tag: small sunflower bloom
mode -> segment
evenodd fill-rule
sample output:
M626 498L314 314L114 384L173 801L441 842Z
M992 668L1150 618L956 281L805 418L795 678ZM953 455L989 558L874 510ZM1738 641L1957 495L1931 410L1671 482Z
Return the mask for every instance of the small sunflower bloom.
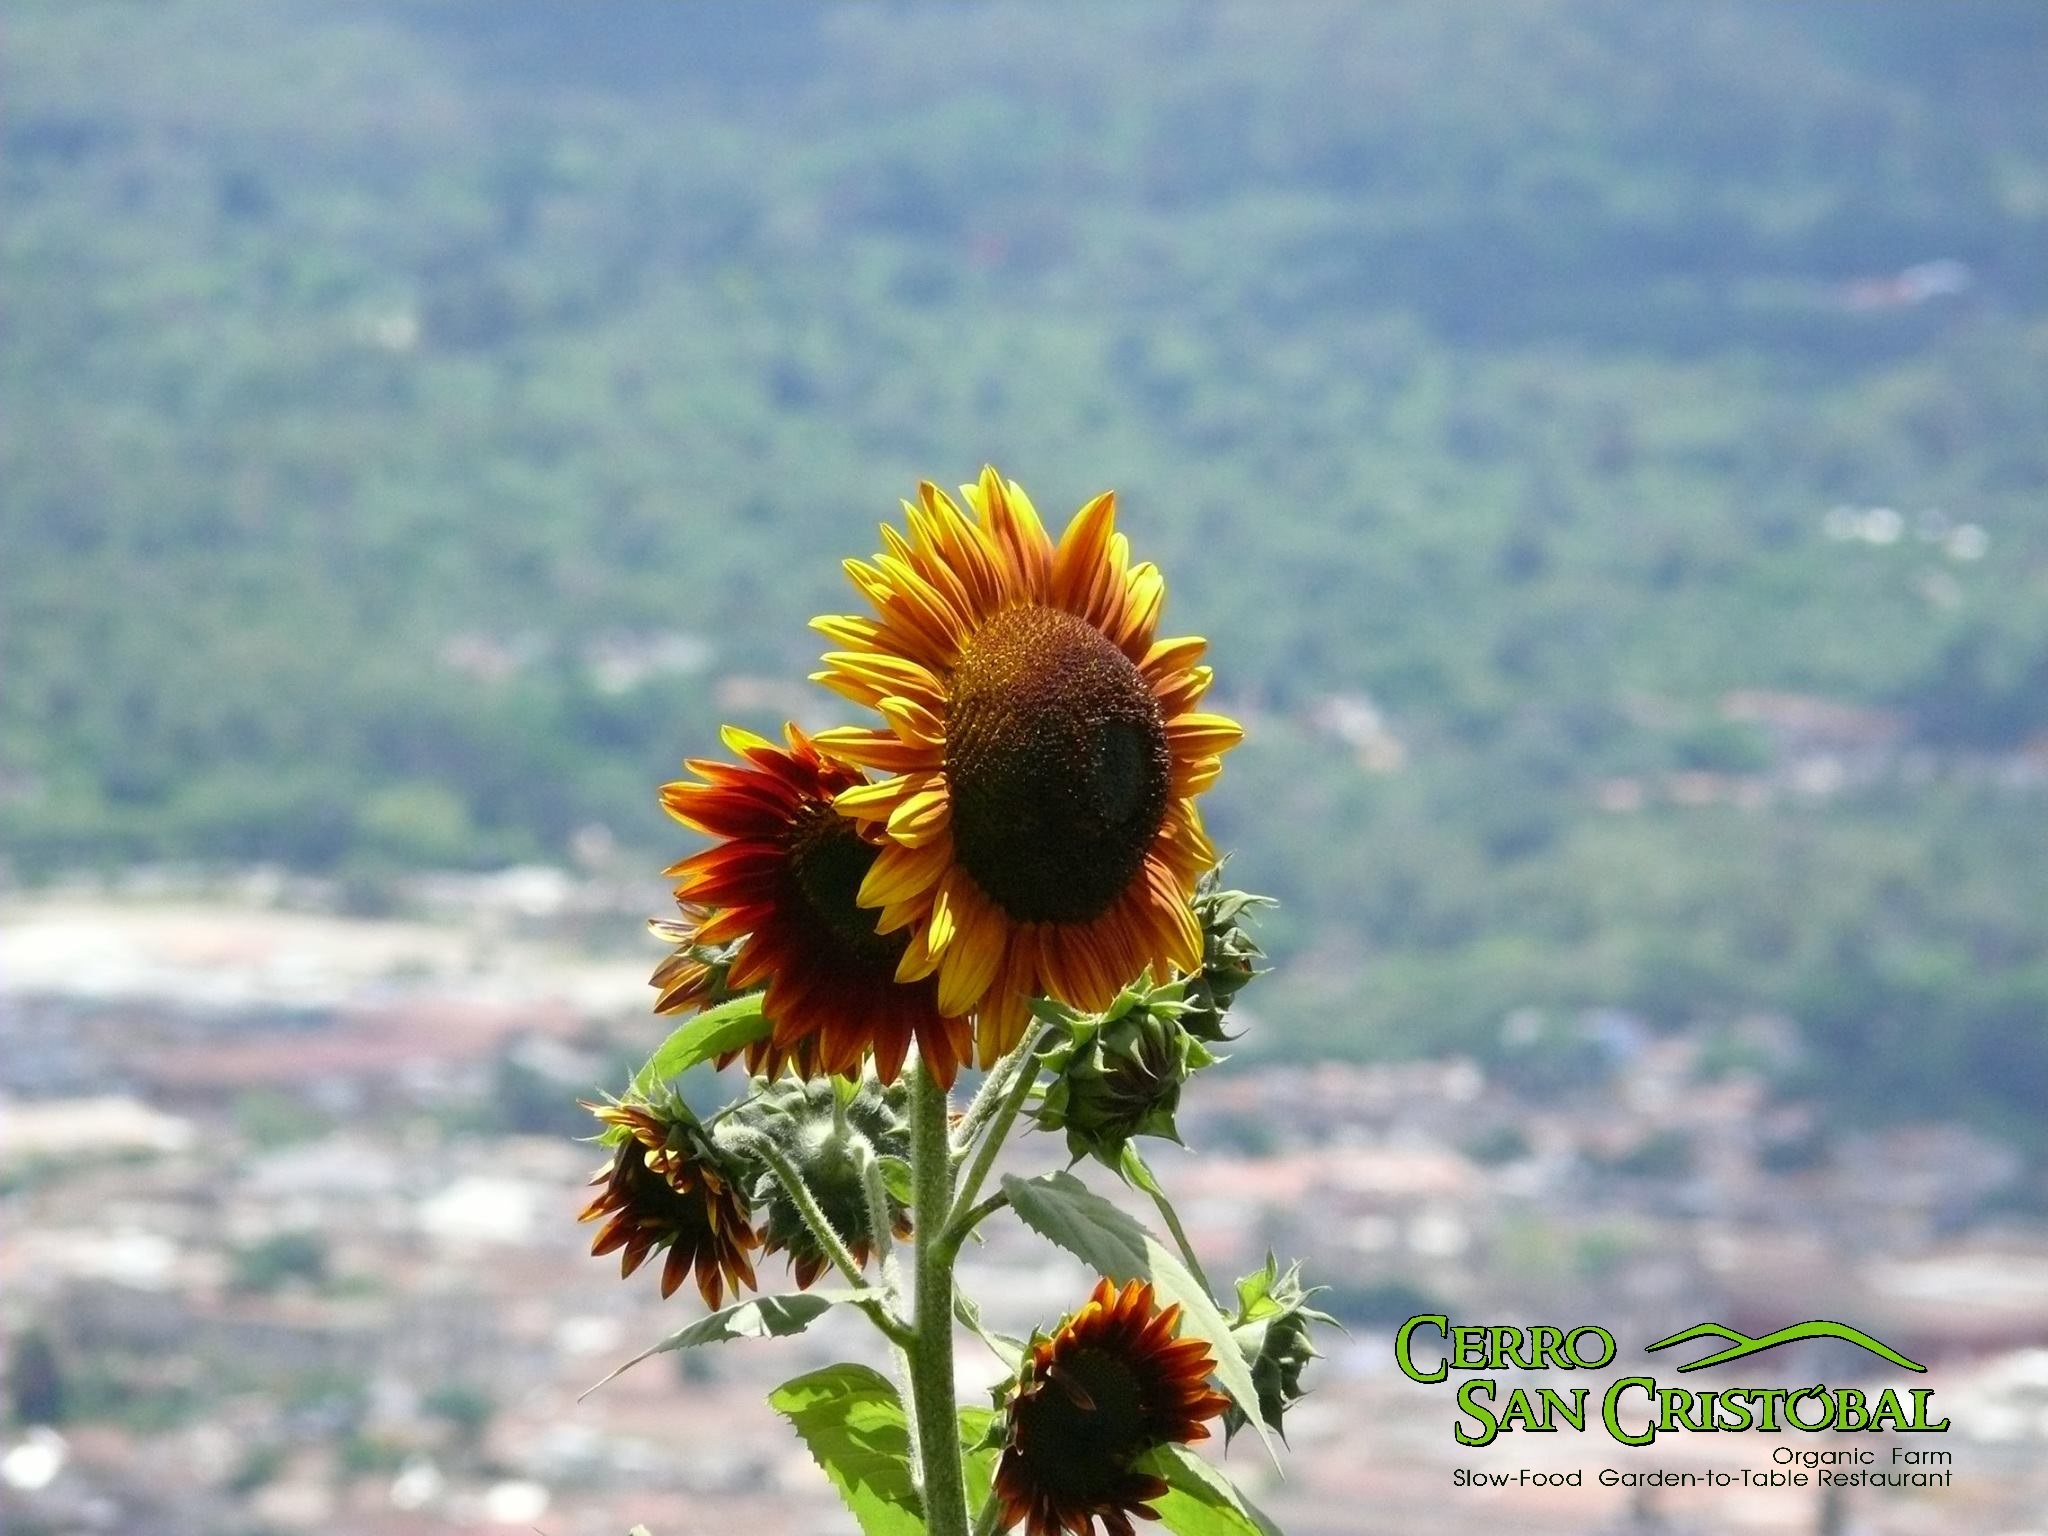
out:
M1150 1502L1168 1491L1164 1480L1137 1467L1140 1457L1162 1446L1208 1438L1208 1421L1225 1411L1227 1399L1206 1385L1215 1364L1205 1341L1178 1338L1180 1307L1157 1308L1151 1285L1134 1280L1120 1290L1104 1278L1083 1307L1065 1320L1052 1336L1033 1341L1021 1379L1008 1404L1005 1440L994 1480L1004 1530L1022 1525L1028 1536L1090 1536L1099 1527L1108 1536L1135 1536L1132 1518L1159 1519Z
M717 1310L729 1286L733 1293L757 1286L749 1251L761 1245L738 1172L717 1152L687 1109L678 1104L620 1103L587 1106L608 1129L621 1131L610 1160L590 1180L602 1188L578 1219L604 1222L592 1246L593 1255L622 1252L621 1277L632 1275L652 1254L666 1250L660 1292L667 1299L692 1272L706 1307Z
M891 776L841 792L839 808L881 832L888 846L861 883L859 901L880 911L880 930L913 935L898 970L905 981L936 975L942 1012L977 1014L978 1051L985 1066L1017 1044L1036 994L1098 1012L1149 967L1161 978L1202 968L1203 934L1189 904L1199 878L1216 860L1194 804L1242 733L1236 722L1197 708L1211 681L1202 639L1156 637L1166 586L1155 565L1133 564L1109 493L1084 505L1055 544L1022 489L989 469L965 492L972 518L929 482L905 508L908 536L883 527L884 552L846 567L877 616L820 618L813 625L843 648L827 653L817 680L883 716L884 727L822 732L817 746L830 757Z
M939 1007L938 984L926 977L898 979L910 935L877 932L876 915L855 900L883 849L834 807L837 796L868 783L863 773L823 758L803 731L790 724L784 747L731 727L723 740L740 761L690 760L686 765L697 778L663 785L661 803L676 820L714 839L713 846L669 868L678 902L701 913L687 927L692 952L736 943L721 984L735 993L765 985L763 1007L773 1033L749 1058L750 1069L771 1075L792 1061L800 1072L857 1076L869 1055L882 1082L895 1082L914 1039L922 1059L940 1083L950 1086L972 1043L967 1019ZM664 993L679 1009L708 999L709 971L699 978L694 955L670 972Z

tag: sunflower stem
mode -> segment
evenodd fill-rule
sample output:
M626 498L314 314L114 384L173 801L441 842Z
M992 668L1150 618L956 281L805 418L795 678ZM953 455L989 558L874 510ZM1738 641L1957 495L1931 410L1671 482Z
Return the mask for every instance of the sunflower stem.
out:
M992 1488L973 1526L973 1536L993 1536L998 1529L1001 1510L1001 1502Z
M956 1161L965 1161L978 1135L1001 1103L1010 1085L1013 1073L1021 1068L1022 1053L1014 1051L999 1061L993 1069L986 1073L974 1097L970 1102L952 1139Z
M859 1143L859 1158L870 1229L873 1235L884 1285L893 1295L903 1295L901 1272L895 1248L889 1200L883 1180L879 1158L872 1145L862 1138Z
M973 1222L963 1224L998 1153L1037 1078L1036 1050L1050 1027L1042 1024L1035 1026L996 1070L1013 1072L988 1120L988 1127L959 1186L955 1207L944 1236L955 1253Z
M914 1341L909 1345L912 1437L929 1536L968 1536L969 1524L958 1426L953 1351L954 1291L953 1263L958 1247L948 1227L954 1196L948 1128L948 1093L918 1060L909 1071L915 1246Z

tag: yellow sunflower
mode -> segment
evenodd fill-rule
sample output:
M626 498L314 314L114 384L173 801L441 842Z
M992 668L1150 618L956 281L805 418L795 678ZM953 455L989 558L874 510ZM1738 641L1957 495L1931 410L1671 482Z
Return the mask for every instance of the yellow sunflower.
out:
M880 830L887 844L859 887L859 902L879 910L880 931L911 933L897 973L904 981L935 975L941 1012L977 1012L978 1047L987 1065L1021 1038L1032 997L1044 993L1083 1009L1100 1010L1143 971L1199 970L1204 944L1189 898L1215 857L1194 804L1242 733L1235 721L1196 709L1211 680L1201 638L1155 638L1165 583L1153 564L1131 565L1127 540L1115 531L1112 493L1088 502L1054 544L1022 489L989 469L965 492L972 518L929 482L906 508L908 538L885 525L883 553L845 566L877 616L820 618L814 626L843 648L827 653L817 680L884 716L885 728L828 730L816 739L825 755L892 776L840 792L839 810Z
M773 1024L772 1036L748 1051L749 1069L772 1077L790 1063L804 1076L818 1071L855 1078L869 1055L882 1082L895 1082L914 1038L932 1076L950 1087L971 1042L966 1018L938 1007L936 982L897 980L909 935L878 933L873 914L856 904L856 893L884 850L834 808L835 795L867 782L860 772L822 758L800 728L789 725L784 747L731 727L723 739L741 761L691 760L686 765L698 778L662 785L661 802L673 817L717 841L668 869L685 921L657 930L691 953L670 956L653 978L665 1010L701 1006L713 997L712 982L736 992L765 984L763 1011ZM738 941L721 978L699 953Z

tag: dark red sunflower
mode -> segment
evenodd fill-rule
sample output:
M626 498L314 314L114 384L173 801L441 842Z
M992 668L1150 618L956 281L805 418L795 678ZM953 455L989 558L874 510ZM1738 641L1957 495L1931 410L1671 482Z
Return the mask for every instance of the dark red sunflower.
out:
M740 763L692 759L685 765L700 779L663 785L661 803L680 822L717 840L713 846L669 868L678 901L707 910L690 935L695 947L737 944L723 983L738 993L765 982L764 1011L774 1024L768 1056L793 1059L803 1069L854 1077L871 1054L881 1082L895 1082L913 1040L932 1075L949 1087L972 1046L968 1021L941 1013L935 980L896 981L909 935L876 933L877 913L859 906L857 895L881 849L834 808L834 796L866 782L864 773L822 759L801 729L786 727L786 748L731 727L722 734ZM692 979L684 966L671 973L665 993L685 1007Z
M650 918L648 930L674 947L649 978L658 995L654 1010L657 1015L699 1011L727 1002L745 991L731 985L730 972L740 944L709 945L700 941L699 932L717 914L697 903L678 901L678 919ZM787 1069L806 1079L819 1075L814 1038L805 1037L788 1046L778 1044L771 1034L714 1057L714 1065L721 1070L743 1055L749 1076L776 1079Z
M1207 1420L1223 1412L1229 1401L1206 1385L1215 1363L1205 1341L1177 1338L1181 1307L1157 1309L1151 1285L1133 1280L1120 1291L1104 1278L1086 1303L1049 1337L1034 1341L1025 1371L1009 1402L1005 1444L995 1480L1005 1530L1023 1524L1028 1536L1091 1536L1098 1523L1109 1536L1135 1536L1132 1517L1160 1518L1149 1502L1168 1491L1165 1481L1136 1467L1139 1457L1164 1445L1208 1438Z
M661 1284L662 1296L669 1297L691 1271L707 1307L718 1309L728 1284L734 1293L757 1286L749 1251L760 1246L740 1174L727 1166L686 1111L645 1104L586 1105L602 1122L628 1131L590 1182L603 1188L578 1219L585 1222L608 1218L593 1244L593 1256L622 1250L621 1275L630 1276L651 1254L667 1249Z

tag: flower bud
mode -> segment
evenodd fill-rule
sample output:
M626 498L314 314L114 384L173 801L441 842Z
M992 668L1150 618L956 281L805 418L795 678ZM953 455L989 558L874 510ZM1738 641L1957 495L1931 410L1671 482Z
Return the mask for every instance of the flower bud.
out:
M1248 913L1274 904L1271 898L1222 888L1220 867L1203 876L1192 902L1204 936L1204 957L1201 971L1184 979L1187 1008L1181 1024L1198 1040L1213 1043L1229 1038L1223 1028L1224 1017L1239 991L1260 973L1254 963L1264 955L1244 924Z
M1249 1368L1257 1392L1261 1420L1277 1434L1282 1433L1284 1413L1304 1396L1301 1381L1308 1362L1318 1356L1311 1335L1312 1325L1333 1325L1335 1319L1307 1304L1323 1287L1303 1287L1297 1264L1282 1273L1270 1252L1262 1269L1237 1281L1238 1311L1230 1329ZM1247 1417L1233 1405L1225 1413L1226 1435L1232 1436L1247 1423Z
M735 1121L770 1138L808 1186L825 1216L857 1262L865 1265L875 1245L862 1169L865 1156L908 1158L911 1143L906 1118L907 1088L900 1083L885 1088L870 1077L846 1100L843 1131L835 1111L836 1080L784 1078L765 1087L733 1113ZM787 1251L798 1288L806 1288L830 1265L830 1258L778 1177L756 1158L755 1197L766 1217L762 1228L764 1252ZM899 1237L910 1235L907 1207L885 1189L892 1231Z
M1065 1034L1042 1057L1051 1078L1036 1112L1038 1125L1046 1131L1063 1130L1072 1157L1092 1154L1113 1168L1129 1138L1145 1134L1180 1141L1175 1120L1181 1087L1192 1073L1217 1059L1180 1022L1185 1009L1180 983L1155 987L1142 983L1125 991L1105 1014L1069 1020Z

